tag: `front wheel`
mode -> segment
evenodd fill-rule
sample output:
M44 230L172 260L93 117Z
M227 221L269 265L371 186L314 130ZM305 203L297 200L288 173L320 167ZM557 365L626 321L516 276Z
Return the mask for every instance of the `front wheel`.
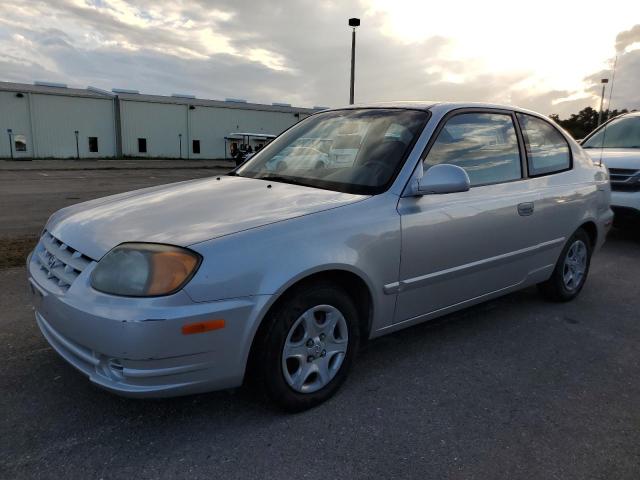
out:
M255 370L256 379L268 398L287 411L302 411L322 403L334 394L346 378L359 344L358 314L352 299L342 290L329 283L301 286L286 297L266 318L267 325L256 345Z
M585 283L589 270L592 252L591 242L588 234L583 229L579 229L572 236L566 244L557 263L550 279L538 285L539 288L545 297L553 301L565 302L573 299L579 294Z

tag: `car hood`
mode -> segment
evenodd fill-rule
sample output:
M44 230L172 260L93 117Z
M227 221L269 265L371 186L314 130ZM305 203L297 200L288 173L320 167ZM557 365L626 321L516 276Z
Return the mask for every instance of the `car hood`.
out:
M595 162L599 162L602 153L602 162L609 168L632 169L640 169L640 149L634 148L623 148L617 149L607 148L603 149L595 148L584 149Z
M341 206L361 200L367 197L295 185L231 176L224 176L183 182L124 193L82 203L62 209L51 217L46 228L55 236L73 248L94 259L98 259L115 246L124 242L153 242L185 246L249 229Z

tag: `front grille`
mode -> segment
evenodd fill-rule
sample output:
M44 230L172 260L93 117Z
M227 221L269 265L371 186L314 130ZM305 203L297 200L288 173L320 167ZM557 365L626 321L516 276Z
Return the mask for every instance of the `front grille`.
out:
M48 280L54 283L59 287L64 290L69 288L80 274L93 260L67 245L45 230L34 252L35 259L41 270L45 272Z
M613 191L626 192L636 192L640 191L640 183L627 184L623 183L612 183L611 186L611 190Z
M627 182L628 181L637 174L640 173L640 170L634 169L609 168L610 179L612 183L616 182L617 183Z
M610 168L609 173L612 191L640 191L640 170L634 169Z

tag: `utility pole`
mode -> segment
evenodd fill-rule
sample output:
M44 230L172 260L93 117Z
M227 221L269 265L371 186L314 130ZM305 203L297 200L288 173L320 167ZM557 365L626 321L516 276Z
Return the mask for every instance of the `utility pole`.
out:
M602 80L601 78L602 89L601 100L599 112L598 122L597 126L600 126L602 122L603 112L603 106L605 91L606 84L608 83L608 79L607 78L603 78Z
M9 138L10 156L11 160L15 159L14 158L13 154L12 135L12 129L7 129L8 136Z
M350 18L348 23L352 28L352 36L351 59L351 65L350 88L350 99L349 104L352 105L354 104L354 98L355 64L355 58L356 36L356 29L360 24L360 19L356 18Z

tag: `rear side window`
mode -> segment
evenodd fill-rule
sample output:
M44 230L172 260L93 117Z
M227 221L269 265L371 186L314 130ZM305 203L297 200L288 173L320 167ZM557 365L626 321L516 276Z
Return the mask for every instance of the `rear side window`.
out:
M550 124L543 120L530 115L517 113L517 117L521 127L525 143L527 154L529 174L533 176L548 174L564 171L570 169L571 165L571 158L570 149L567 142L557 129Z
M458 114L448 120L438 135L425 160L424 165L425 169L438 164L452 164L462 167L467 173L473 186L492 184L512 181L522 178L522 171L519 147L512 116L508 114L494 113L478 113Z

